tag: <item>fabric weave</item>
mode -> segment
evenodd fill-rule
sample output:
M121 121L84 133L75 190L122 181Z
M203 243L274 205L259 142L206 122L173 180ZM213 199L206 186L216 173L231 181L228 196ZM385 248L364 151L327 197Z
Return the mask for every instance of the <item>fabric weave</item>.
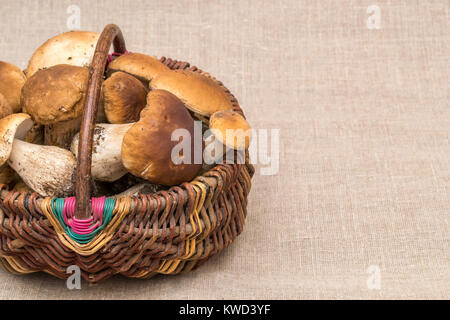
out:
M151 1L45 1L0 1L0 60L11 62L24 69L34 50L49 37L67 31L68 7L75 4L80 8L81 30L100 31L108 22L121 26L129 51L188 61L221 80L237 97L250 123L257 129L280 129L280 155L279 172L273 176L261 175L262 164L257 165L249 200L248 214L243 234L221 254L190 274L146 280L134 280L117 277L93 287L83 286L82 290L68 291L64 282L42 273L17 277L0 270L0 298L5 299L128 299L311 299L326 298L339 299L450 298L450 4L448 0L423 1L415 0L309 1L305 0ZM379 29L367 27L375 11L367 9L373 4L379 7Z

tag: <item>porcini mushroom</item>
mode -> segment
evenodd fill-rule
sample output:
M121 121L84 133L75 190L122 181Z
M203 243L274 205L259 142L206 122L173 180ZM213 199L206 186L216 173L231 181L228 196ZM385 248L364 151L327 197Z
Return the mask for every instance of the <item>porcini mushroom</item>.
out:
M25 142L41 145L44 144L44 126L36 123L34 123L33 127L29 130L24 139Z
M0 184L5 184L7 185L12 183L17 180L18 176L6 163L0 166Z
M33 193L34 191L27 185L26 184L23 180L19 180L14 186L12 190L18 192Z
M209 135L207 138L209 143L205 146L204 157L206 163L210 164L222 160L224 154L227 154L230 150L235 150L242 153L244 151L249 148L252 136L251 127L243 116L237 112L229 110L214 112L210 118L210 130Z
M152 90L147 97L147 106L141 111L140 120L133 125L124 136L122 146L122 161L125 168L135 176L148 180L153 183L169 186L192 180L202 167L202 163L195 163L194 158L195 151L194 132L194 120L178 98L169 92L162 90ZM190 154L178 154L183 161L176 163L172 157L172 151L179 141L172 141L172 135L176 129L185 130L190 136L190 141L185 141L189 148Z
M76 167L76 159L70 151L57 147L36 145L22 141L28 130L32 127L33 123L28 114L21 113L17 113L8 116L0 120L0 165L8 164L11 168L15 170L18 174L29 187L44 196L65 196L73 194L74 186L73 181L73 177Z
M140 183L129 188L122 192L118 194L114 195L114 197L135 196L139 194L149 194L154 193L160 190L160 186L151 183L145 182L147 183Z
M228 110L215 112L210 118L210 128L215 137L219 139L221 143L232 149L237 150L247 149L249 147L251 139L251 127L243 116L237 112Z
M127 171L124 167L121 160L121 152L123 136L133 124L106 124L97 124L94 129L93 145L91 171L92 177L96 180L110 182L115 181L125 175ZM73 139L71 146L72 153L77 156L78 155L79 133Z
M49 39L35 51L29 62L27 70L27 77L30 77L40 69L48 68L60 64L65 64L83 67L88 67L91 63L99 36L99 34L94 32L80 31L72 31L70 32L63 33Z
M200 117L208 117L216 111L227 110L233 110L233 105L224 89L213 80L206 76L199 73L187 70L174 70L159 75L150 82L151 89L161 89L169 91L180 99L184 103L186 107L194 113L200 115Z
M6 164L0 166L0 184L9 184L14 180L15 176L15 172ZM9 103L4 96L0 92L0 119L5 117L13 113L13 111ZM1 81L0 83L0 87L2 85ZM0 76L1 78L1 74L0 72Z
M194 133L194 121L180 100L170 93L162 90L154 90L147 95L147 105L141 112L141 117L138 122L126 124L97 124L94 130L91 175L96 180L112 182L122 177L127 171L138 177L148 180L153 183L170 186L193 179L203 164L194 163L194 140L188 141L189 148L192 158L185 161L190 163L183 163L177 164L172 161L172 150L178 141L171 141L172 133L177 129L185 129L192 137ZM75 135L71 147L73 153L77 155L79 136Z
M107 70L107 74L110 75L115 72L120 71L125 72L134 76L144 83L148 83L150 81L155 77L160 74L161 74L171 70L156 58L144 54L138 53L129 53L121 56L116 59L110 63Z
M0 119L4 117L13 113L13 111L10 105L4 96L0 93Z
M145 107L146 103L147 89L138 79L124 72L115 72L112 76L105 80L102 87L102 100L107 120L111 123L115 124L136 122L139 118L140 111Z
M0 93L6 100L14 113L20 112L21 109L20 104L20 100L21 90L26 80L24 73L17 67L11 64L6 62L0 61Z
M68 65L57 65L46 69L40 70L33 75L26 83L23 88L21 99L24 112L30 114L33 120L40 124L45 125L45 144L58 146L64 148L68 148L73 137L79 130L81 122L81 118L84 105L85 95L89 73L87 68Z

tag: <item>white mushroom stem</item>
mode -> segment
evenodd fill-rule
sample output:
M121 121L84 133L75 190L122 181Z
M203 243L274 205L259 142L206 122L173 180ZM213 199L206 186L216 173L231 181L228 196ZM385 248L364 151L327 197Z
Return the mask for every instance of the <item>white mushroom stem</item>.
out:
M134 123L128 123L126 124L97 124L94 130L92 157L91 172L92 177L96 180L108 182L112 182L117 180L126 174L127 172L122 163L121 155L122 141L125 134ZM74 138L71 145L71 150L73 154L78 155L79 133Z
M236 150L225 145L216 137L212 134L211 130L207 130L204 134L205 147L203 153L203 162L204 160L203 169L208 171L212 166L216 164L220 164L225 162L234 163L245 163L245 149Z
M204 134L205 147L203 153L203 157L204 165L209 166L219 163L223 163L224 156L233 149L227 147L217 140L210 130L207 130Z
M7 162L10 167L14 169L29 187L41 195L46 196L55 196L60 197L72 195L74 191L74 180L73 178L76 167L76 159L70 151L58 147L37 145L25 142L18 139L14 139L10 156Z

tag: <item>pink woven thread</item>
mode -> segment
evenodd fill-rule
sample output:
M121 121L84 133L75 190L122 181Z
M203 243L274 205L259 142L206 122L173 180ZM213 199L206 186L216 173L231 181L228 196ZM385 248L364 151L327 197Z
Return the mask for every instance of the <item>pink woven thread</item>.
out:
M65 223L72 228L72 230L78 234L88 234L92 232L96 228L102 224L103 213L106 197L105 196L98 198L91 198L91 211L92 215L89 219L85 220L80 220L75 217L75 207L76 201L75 197L69 197L65 199L63 209L63 214Z
M113 61L113 57L116 56L120 56L122 55L132 53L128 51L123 52L125 53L121 53L113 52L112 54L108 54L107 58L106 67L107 68L110 62L111 63Z

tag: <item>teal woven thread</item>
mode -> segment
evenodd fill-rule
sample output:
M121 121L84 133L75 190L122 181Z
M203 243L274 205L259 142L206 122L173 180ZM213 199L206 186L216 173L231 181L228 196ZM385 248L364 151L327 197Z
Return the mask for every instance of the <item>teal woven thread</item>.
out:
M102 215L102 219L103 223L92 231L90 234L81 235L73 231L71 227L66 224L64 218L63 214L63 210L65 198L53 198L51 204L52 210L55 215L66 233L70 238L79 243L84 244L89 242L100 232L101 232L112 219L112 213L115 205L116 199L114 198L106 198Z

